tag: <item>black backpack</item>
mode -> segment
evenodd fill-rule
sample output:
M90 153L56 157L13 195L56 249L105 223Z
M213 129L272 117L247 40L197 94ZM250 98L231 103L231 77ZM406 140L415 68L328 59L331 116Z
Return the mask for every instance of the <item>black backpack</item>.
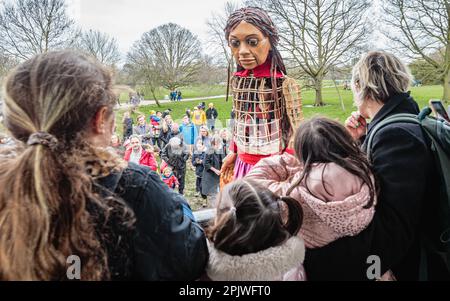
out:
M428 220L430 223L424 227L423 233L420 234L421 253L420 274L420 280L429 280L428 270L431 263L429 261L430 255L434 258L439 258L438 262L445 263L445 267L438 267L443 270L439 274L450 279L450 123L442 119L438 119L429 116L431 112L431 108L425 108L419 115L409 114L397 114L390 116L375 126L367 138L367 155L370 161L373 139L376 133L382 128L390 124L397 123L411 123L420 125L423 131L431 142L431 150L434 156L436 168L439 174L439 198L436 205L437 210L433 210L433 214Z

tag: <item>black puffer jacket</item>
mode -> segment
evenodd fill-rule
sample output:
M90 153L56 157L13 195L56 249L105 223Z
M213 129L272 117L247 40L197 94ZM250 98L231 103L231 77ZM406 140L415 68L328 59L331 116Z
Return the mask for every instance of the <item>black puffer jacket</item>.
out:
M158 175L145 166L139 166L132 163L120 174L113 174L97 182L123 199L133 209L136 219L136 228L132 243L133 254L129 255L133 259L132 278L138 280L177 280L186 281L198 279L205 269L208 258L208 254L205 235L201 227L187 216L192 215L186 200L179 194L172 191L163 183Z

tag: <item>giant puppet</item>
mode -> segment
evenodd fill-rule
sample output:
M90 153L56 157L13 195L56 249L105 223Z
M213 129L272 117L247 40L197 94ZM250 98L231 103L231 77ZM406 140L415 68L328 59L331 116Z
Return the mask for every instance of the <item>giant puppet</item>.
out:
M225 35L234 58L237 63L237 71L231 79L231 85L235 117L231 147L232 153L226 158L222 171L222 185L245 176L258 161L269 156L287 151L293 134L299 123L303 119L300 89L295 80L286 77L286 69L277 47L279 39L277 30L268 14L264 10L254 7L247 7L236 11L229 17L225 30Z

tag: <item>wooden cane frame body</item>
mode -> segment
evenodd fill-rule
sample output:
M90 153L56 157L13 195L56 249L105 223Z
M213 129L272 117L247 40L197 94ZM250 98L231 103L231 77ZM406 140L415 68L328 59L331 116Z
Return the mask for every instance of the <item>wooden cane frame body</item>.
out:
M285 110L282 99L282 90L281 79L277 79L280 83L277 89L277 96L274 100L270 78L256 78L251 76L249 77L233 77L231 85L232 85L235 119L233 132L236 145L241 152L260 155L269 155L279 153L282 149L282 144L281 119Z
M242 77L234 76L231 82L233 96L235 119L233 133L235 143L240 152L258 155L270 155L281 153L286 146L283 141L283 132L282 122L288 120L291 125L292 129L295 129L303 118L300 90L295 81L286 77L276 79L277 83L276 93L276 97L273 97L274 92L270 78Z

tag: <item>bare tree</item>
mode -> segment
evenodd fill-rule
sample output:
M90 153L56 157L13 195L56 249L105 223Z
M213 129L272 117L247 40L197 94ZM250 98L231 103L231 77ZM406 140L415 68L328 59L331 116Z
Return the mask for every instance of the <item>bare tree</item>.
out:
M227 68L222 65L218 64L214 57L207 55L203 55L200 64L200 71L196 77L196 83L201 84L213 85L221 83L226 82L227 78Z
M369 0L250 0L246 3L262 7L269 12L279 30L280 36L280 48L287 56L287 60L291 60L290 64L295 67L299 67L314 80L314 87L316 94L315 105L319 106L323 105L322 92L322 84L324 78L332 66L339 65L347 62L364 49L369 33L370 23L366 16L371 5Z
M12 68L17 65L18 62L15 60L6 55L4 55L0 50L0 85L1 87L1 82L2 80Z
M227 21L230 15L235 11L240 8L239 3L229 1L225 3L223 12L219 13L214 11L211 16L207 21L208 33L208 39L207 43L211 50L215 51L222 59L220 61L225 63L228 67L229 66L233 67L233 59L230 50L228 46L228 42L225 38L224 30L226 26Z
M139 41L134 43L134 44L131 50L127 56L127 62L123 68L123 72L127 74L129 79L135 84L133 85L141 84L145 85L149 89L152 94L153 98L158 106L161 106L156 96L156 91L162 84L162 79L159 66L156 61L156 59L146 46Z
M0 11L0 49L7 55L23 60L27 59L36 54L44 53L50 50L65 48L76 40L77 34L73 20L68 17L64 0L18 0L14 2L4 1Z
M188 30L176 24L170 23L160 26L143 34L142 38L135 43L128 56L131 64L138 62L144 66L141 68L135 67L143 72L156 72L158 76L154 75L146 74L147 77L157 78L163 87L173 90L181 86L185 86L195 81L195 77L199 70L201 55L201 47L200 42L197 37Z
M105 65L113 67L121 60L121 55L119 49L118 44L115 38L111 37L107 34L96 30L90 30L83 33L80 38L78 47L82 50L90 55L94 56L98 61Z
M342 96L338 87L338 79L343 79L347 86L348 88L347 77L348 79L351 75L352 66L344 66L339 68L335 66L333 66L330 70L328 75L331 79L336 90L341 106L342 110L345 111L345 105ZM344 86L344 89L346 89L346 86Z
M385 0L383 5L385 14L385 22L387 23L389 31L385 30L385 35L393 42L396 47L396 51L405 56L416 59L421 58L434 68L435 72L439 75L444 88L444 93L443 98L445 102L450 102L450 2L447 0Z

